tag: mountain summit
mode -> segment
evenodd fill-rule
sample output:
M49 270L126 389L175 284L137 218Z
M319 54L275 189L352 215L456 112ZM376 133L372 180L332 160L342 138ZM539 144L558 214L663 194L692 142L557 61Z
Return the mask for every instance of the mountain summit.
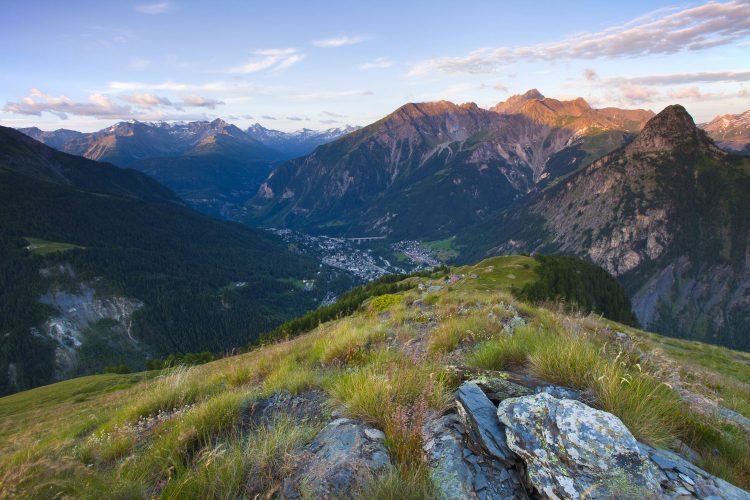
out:
M676 104L667 107L655 117L648 121L639 135L628 148L630 153L659 153L670 152L680 148L697 148L707 150L717 148L704 131L698 128L690 115L683 106Z

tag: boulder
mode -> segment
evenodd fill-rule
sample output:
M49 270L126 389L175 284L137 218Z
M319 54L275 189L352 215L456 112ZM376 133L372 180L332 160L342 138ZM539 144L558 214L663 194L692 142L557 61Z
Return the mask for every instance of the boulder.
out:
M525 463L529 482L542 496L552 498L648 498L662 496L658 470L623 423L613 415L590 407L578 401L567 399L557 399L546 392L534 395L508 399L500 403L497 414L500 421L506 426L507 444Z
M391 466L390 457L385 445L385 435L379 430L358 421L342 418L331 422L322 429L297 460L298 472L283 482L282 498L300 498L303 490L306 496L317 499L346 498L354 498L361 492L366 482L379 473L386 471Z
M468 436L463 424L456 414L450 414L439 418L428 420L423 427L423 433L425 457L431 480L440 499L528 499L520 475L515 468L508 468L499 460L481 453L477 453L468 446Z
M660 483L664 494L669 497L675 497L684 496L696 498L718 498L732 500L750 500L750 493L738 488L723 480L712 475L690 463L675 453L665 450L653 448L639 442L640 448L660 470Z
M456 400L457 410L470 437L473 444L478 448L477 450L497 459L510 467L518 460L507 444L505 430L497 417L497 409L476 383L468 382L461 385L458 390Z

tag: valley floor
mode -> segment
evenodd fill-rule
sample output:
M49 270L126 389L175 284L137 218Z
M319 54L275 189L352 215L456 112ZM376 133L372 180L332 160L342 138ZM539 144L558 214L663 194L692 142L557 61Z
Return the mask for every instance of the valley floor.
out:
M502 482L518 494L546 483L529 473L538 456L519 451L519 441L508 440L516 457L506 463L493 458L487 427L476 427L481 408L513 410L512 405L530 401L573 407L606 420L604 412L615 415L640 444L634 453L652 470L658 486L641 485L655 495L701 497L711 494L747 498L746 494L719 479L750 489L750 427L743 424L750 415L750 355L727 349L660 337L612 322L598 316L570 314L556 304L532 305L516 300L509 291L534 272L527 257L500 257L430 277L408 277L409 291L370 298L355 314L323 324L304 335L200 366L131 375L104 375L72 380L0 399L0 497L219 498L290 497L435 498L478 486L480 470L496 486ZM479 445L452 456L447 443L455 437ZM471 477L455 476L464 469ZM525 432L508 426L507 432Z

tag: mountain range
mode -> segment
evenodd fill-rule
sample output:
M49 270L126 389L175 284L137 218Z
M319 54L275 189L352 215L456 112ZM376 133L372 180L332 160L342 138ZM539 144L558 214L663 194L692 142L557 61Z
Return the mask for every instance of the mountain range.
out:
M253 196L275 162L310 152L318 145L336 138L355 129L351 127L318 132L306 129L293 133L265 129L258 124L245 131L220 119L183 123L147 123L135 121L121 122L93 133L84 133L63 129L47 132L34 127L19 129L23 133L58 150L95 160L109 162L121 167L128 167L146 173L174 191L191 206L210 215L231 219L240 218L244 213L243 204Z
M289 252L284 244L270 234L235 223L215 220L190 209L171 191L143 173L56 151L14 130L0 126L0 337L0 393L7 393L75 375L100 372L108 365L124 364L133 369L142 369L145 359L178 352L223 351L246 344L275 325L317 305L327 292L327 279L336 275L311 259ZM303 279L312 280L303 292Z
M245 130L247 134L265 145L281 153L287 159L295 158L309 154L318 146L330 142L356 130L362 127L347 125L341 128L331 128L324 130L315 130L306 128L293 132L285 132L266 128L256 122Z
M459 238L471 254L518 252L561 253L582 256L601 266L620 279L630 293L635 312L644 327L674 336L725 344L746 350L750 349L750 210L750 159L724 152L693 121L683 107L673 104L648 122L636 139L629 144L606 155L558 183L544 189L499 215L464 233Z
M362 234L429 239L438 239L452 235L461 227L478 222L541 186L628 142L654 113L645 110L593 109L582 99L563 101L544 97L535 89L485 110L472 103L458 105L446 101L408 104L375 123L318 148L308 156L283 163L274 169L249 205L248 222L282 226L327 234L356 235Z
M743 113L733 115L731 114L718 116L712 121L701 126L721 147L732 152L743 154L750 154L750 110Z
M484 110L471 103L459 105L447 102L407 104L380 121L320 147L306 157L282 163L273 170L249 205L249 223L285 227L312 233L351 236L385 236L392 239L446 240L460 261L504 253L533 252L574 254L601 265L625 284L642 325L663 333L750 349L748 226L748 159L735 155L747 130L747 114L718 118L699 129L682 106L669 107L657 116L646 110L594 109L582 99L563 101L546 98L534 89Z

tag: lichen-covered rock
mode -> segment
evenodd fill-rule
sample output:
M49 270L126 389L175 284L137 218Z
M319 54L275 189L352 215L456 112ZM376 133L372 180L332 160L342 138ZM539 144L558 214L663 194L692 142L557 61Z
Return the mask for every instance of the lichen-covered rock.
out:
M358 421L342 418L331 422L318 434L297 460L299 472L284 482L282 498L300 498L302 493L312 498L321 499L356 497L366 482L379 473L383 472L391 466L389 454L385 446L385 435L379 430Z
M570 399L557 399L545 392L531 396L508 399L500 403L497 417L506 426L507 444L526 464L529 483L543 496L551 498L612 498L635 497L649 498L661 495L658 470L640 449L636 440L622 422L615 416Z
M468 445L468 437L464 427L456 414L450 414L440 418L429 420L423 427L424 450L431 480L441 499L523 499L527 497L521 478L515 468L508 468L495 458L473 451Z
M499 460L507 466L511 466L518 460L506 443L505 430L497 417L497 409L477 384L468 381L459 387L456 398L457 410L472 441L480 451Z
M673 498L683 497L702 498L718 498L732 500L750 500L750 493L738 488L723 480L712 475L690 463L678 455L667 450L655 449L639 442L641 449L661 471L660 482L664 495Z

